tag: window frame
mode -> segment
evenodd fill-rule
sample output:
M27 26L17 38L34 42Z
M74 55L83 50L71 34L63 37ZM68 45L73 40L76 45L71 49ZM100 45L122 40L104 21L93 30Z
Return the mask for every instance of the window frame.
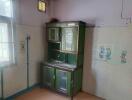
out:
M6 16L0 15L0 23L4 23L7 24L8 33L8 37L12 37L7 39L9 39L8 47L9 45L9 61L6 61L2 63L0 63L0 68L1 66L4 67L9 66L13 64L15 64L15 54L14 56L15 48L15 44L14 40L15 42L14 37L14 29L13 25L14 27L13 22L13 9L14 11L13 6L13 0L10 0L11 4L11 16L10 17Z

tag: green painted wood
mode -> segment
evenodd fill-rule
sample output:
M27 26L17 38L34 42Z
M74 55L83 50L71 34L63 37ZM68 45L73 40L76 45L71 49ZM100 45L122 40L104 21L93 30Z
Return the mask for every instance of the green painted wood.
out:
M68 72L67 77L68 77L67 86L67 91L68 89L67 95L70 96L71 96L72 92L72 90L71 89L73 84L72 83L72 76L73 72Z
M57 69L56 70L56 90L58 90L60 92L70 95L71 93L70 88L71 84L70 86L71 78L71 73L70 72Z
M48 49L59 50L60 50L60 43L58 43L48 42Z
M74 72L74 94L78 93L81 89L82 87L82 68L79 69Z
M79 26L79 38L78 43L79 41L78 46L79 53L83 54L84 50L84 48L85 44L84 46L85 40L85 26L87 26L83 23L80 23Z
M83 67L83 65L84 55L82 54L78 54L77 60L77 64L79 67Z
M85 23L80 23L79 26L79 34L78 47L78 58L77 56L78 60L77 59L78 64L76 65L81 66L83 67L84 53L85 39L85 25L86 27Z
M79 69L74 71L75 72L70 72L57 69L56 70L56 90L57 90L68 95L68 96L72 96L72 92L73 94L74 95L80 91L82 87L82 68ZM60 85L62 81L67 83L65 83L66 85L66 91L68 92L61 91L60 86L62 85ZM62 75L63 77L62 72L64 74L65 72L65 77L67 77L67 81L64 81ZM74 78L71 77L74 76ZM74 87L73 88L73 89L70 88Z
M47 28L59 28L60 30L60 42L48 41L48 60L52 60L51 59L62 61L66 63L76 65L77 67L78 68L74 70L76 71L71 72L62 70L55 68L51 72L51 70L46 73L48 75L52 73L53 76L55 76L55 80L51 79L52 87L53 88L56 90L58 90L68 95L68 96L72 96L72 95L77 93L81 90L82 84L82 74L83 66L84 50L85 32L85 23L77 21L73 22L65 22L51 23L47 23ZM69 39L68 35L73 35L73 37L71 40L71 44L67 44L70 41L64 42ZM61 88L62 83L63 84L65 85L64 88L66 89ZM67 45L68 49L65 49L65 46ZM70 53L65 51L73 51ZM78 52L76 53L71 53L73 52ZM45 77L49 77L47 76L45 75ZM67 36L67 40L66 38Z
M58 51L51 51L53 52L52 56L54 56L52 58L56 60L58 60L64 62L66 61L66 54L64 53L62 53Z
M49 88L52 88L53 90L54 87L55 82L54 84L55 80L54 82L55 79L55 69L51 67L47 66L44 66L43 69L43 85Z
M66 54L64 53L59 52L58 59L60 61L65 62L66 60Z
M77 65L77 55L75 54L67 54L67 63L70 64Z

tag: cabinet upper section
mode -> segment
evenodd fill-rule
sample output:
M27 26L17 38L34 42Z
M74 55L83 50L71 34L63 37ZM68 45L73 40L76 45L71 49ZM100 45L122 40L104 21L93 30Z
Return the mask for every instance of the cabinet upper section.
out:
M61 22L51 23L47 23L47 34L48 42L59 43L60 43L59 46L59 50L58 48L56 49L57 51L66 52L75 52L73 53L83 52L84 45L85 33L85 23L80 21L76 21L74 22Z

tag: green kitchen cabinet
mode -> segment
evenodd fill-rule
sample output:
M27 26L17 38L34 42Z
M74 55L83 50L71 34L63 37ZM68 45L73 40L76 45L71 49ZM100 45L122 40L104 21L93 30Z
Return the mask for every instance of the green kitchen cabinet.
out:
M43 67L43 77L42 82L43 80L43 86L47 87L56 91L67 95L72 97L72 96L77 94L80 90L81 92L82 85L82 81L83 63L84 56L85 34L86 23L79 21L72 21L70 22L58 22L48 23L46 24L47 36L48 50L47 54L48 58Z
M66 71L58 69L56 69L56 90L63 93L70 95L70 91L71 77L71 72Z
M51 67L47 66L44 66L43 69L43 82L44 86L45 86L52 89L54 88L55 80L54 82L55 78L55 69Z
M49 88L53 90L55 90L59 92L68 95L66 96L70 96L74 95L80 91L82 86L82 68L77 69L74 71L70 71L61 69L54 67L43 66L43 86Z

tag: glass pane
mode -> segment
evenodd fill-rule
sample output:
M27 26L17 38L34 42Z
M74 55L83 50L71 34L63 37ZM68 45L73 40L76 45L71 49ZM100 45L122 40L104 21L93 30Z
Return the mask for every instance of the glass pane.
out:
M8 43L4 43L6 44L3 44L3 60L5 61L9 61L9 47Z
M60 73L61 75L60 74L61 78L60 85L60 89L65 90L66 90L67 86L67 80L66 73Z
M9 42L8 39L9 41L8 36L8 27L6 23L0 23L0 42L5 43Z
M8 35L8 28L6 23L0 23L0 62L5 62L9 61L9 57L10 59L9 54L9 48Z
M9 45L6 43L0 43L0 49L1 47L0 52L0 62L5 62L9 61Z
M63 33L62 36L62 50L71 51L76 51L77 49L77 35L78 33L77 28L63 28L62 33Z
M53 85L53 79L54 69L46 67L44 69L44 84L49 87L52 87Z
M46 77L45 75L46 79L47 80L45 81L50 83L51 82L52 72L51 74L49 69L46 69L46 75L45 73Z
M57 74L58 82L58 89L61 91L66 93L67 91L67 73L62 71L58 71L58 76Z
M2 16L11 17L12 15L12 9L11 0L0 0L0 15Z
M66 34L66 49L71 51L72 49L73 38L73 34L72 31L67 31Z

